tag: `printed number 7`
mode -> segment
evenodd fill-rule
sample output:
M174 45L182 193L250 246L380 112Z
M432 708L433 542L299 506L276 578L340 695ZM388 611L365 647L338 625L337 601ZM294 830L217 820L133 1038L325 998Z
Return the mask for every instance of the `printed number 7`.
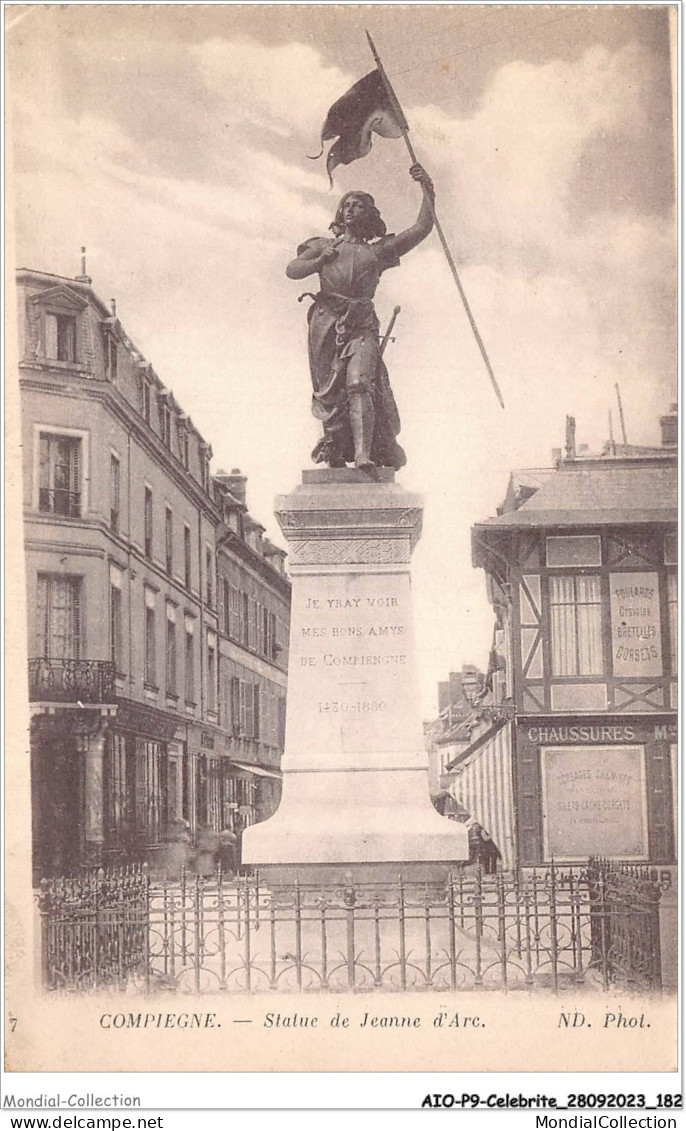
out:
M12 1033L16 1030L18 1018L10 1012L9 1017L9 1022Z

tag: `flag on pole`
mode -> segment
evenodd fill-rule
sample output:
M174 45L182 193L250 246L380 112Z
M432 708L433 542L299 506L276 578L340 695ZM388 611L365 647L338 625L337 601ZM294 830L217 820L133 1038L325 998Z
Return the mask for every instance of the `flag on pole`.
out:
M314 159L322 157L325 142L336 138L329 151L325 162L331 185L333 171L339 164L349 164L370 152L373 132L388 138L400 138L406 126L400 108L392 105L379 70L375 69L357 82L330 108L321 132L322 151Z

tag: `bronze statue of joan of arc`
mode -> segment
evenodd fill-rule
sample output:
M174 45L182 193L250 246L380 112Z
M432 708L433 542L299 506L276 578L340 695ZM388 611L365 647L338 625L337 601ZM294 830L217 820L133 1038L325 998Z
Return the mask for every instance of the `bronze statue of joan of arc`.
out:
M399 415L380 348L379 324L372 301L382 272L399 264L399 259L426 238L433 226L433 183L423 168L415 163L409 173L423 188L423 198L415 223L400 234L389 234L371 195L363 192L349 191L342 198L331 226L333 237L312 237L298 247L297 257L288 264L286 273L290 279L301 280L318 273L321 287L309 310L309 358L313 388L312 412L322 423L324 434L312 453L312 460L340 468L349 463L366 470L375 466L400 468L407 460L396 438L400 430Z

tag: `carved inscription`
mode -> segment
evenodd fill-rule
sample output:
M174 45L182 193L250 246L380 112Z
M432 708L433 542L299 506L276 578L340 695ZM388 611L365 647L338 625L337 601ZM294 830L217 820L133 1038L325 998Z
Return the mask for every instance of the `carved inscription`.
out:
M317 539L290 542L290 564L311 564L316 565L339 564L390 564L407 563L410 559L410 547L407 539L358 539L317 540Z

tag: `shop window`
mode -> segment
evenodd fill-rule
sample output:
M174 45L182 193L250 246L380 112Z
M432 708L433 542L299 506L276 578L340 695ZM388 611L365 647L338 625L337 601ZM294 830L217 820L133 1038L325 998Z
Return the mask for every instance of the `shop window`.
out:
M110 847L121 846L125 841L129 831L130 815L127 745L125 737L114 733L109 740L107 756L108 760L107 773L105 779L105 804L107 839Z
M161 775L161 763L162 751L160 742L137 740L136 747L135 776L135 815L136 831L140 839L148 846L158 843L160 835L160 819L162 804Z
M41 512L57 514L70 517L77 517L81 515L82 494L82 439L78 437L41 431L39 438L39 483L38 508Z
M550 578L550 615L552 672L554 676L570 676L599 675L603 673L602 616L600 577L596 575L578 575L574 576L554 576Z
M36 609L37 610L36 641L37 656L52 659L79 659L81 655L82 614L81 579L58 575L38 574Z

